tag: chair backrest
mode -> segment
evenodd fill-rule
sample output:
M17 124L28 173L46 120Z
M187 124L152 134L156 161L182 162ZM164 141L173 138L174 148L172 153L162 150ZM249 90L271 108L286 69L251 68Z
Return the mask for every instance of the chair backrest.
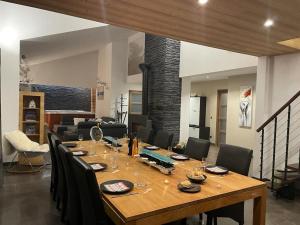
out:
M55 156L54 149L51 138L52 134L53 133L49 132L47 134L47 138L49 146L51 159L52 165L53 168L57 170L56 158Z
M154 145L159 147L162 148L166 149L170 146L172 145L173 139L173 134L169 134L167 131L159 130L156 134L154 138L154 142L153 143Z
M186 147L185 154L192 158L199 160L203 160L201 159L208 156L208 155L210 144L211 143L207 140L200 139L191 137L189 137Z
M236 146L224 144L221 144L216 163L216 165L221 166L223 166L227 168L231 171L247 176L249 172L250 165L252 158L253 152L252 150Z
M58 150L63 167L66 180L66 187L68 196L67 199L67 211L68 221L70 225L81 225L82 223L81 210L80 197L78 188L77 183L75 179L75 175L73 169L71 165L71 161L73 156L72 152L69 151L68 148L61 144L58 146Z
M80 195L81 208L83 224L84 225L105 224L106 216L102 202L99 187L96 178L95 174L91 166L86 163L79 158L73 155L72 160L72 167L75 175L75 179L77 184Z
M146 143L150 143L151 141L151 137L153 133L152 134L152 129L151 129L144 127L140 127L137 132L137 137L141 139L142 141L142 142Z
M58 150L58 145L62 143L61 142L59 138L54 134L52 134L50 139L52 144L55 157L57 166L58 184L58 191L59 191L61 195L66 195L66 180L64 171L61 158L60 157Z

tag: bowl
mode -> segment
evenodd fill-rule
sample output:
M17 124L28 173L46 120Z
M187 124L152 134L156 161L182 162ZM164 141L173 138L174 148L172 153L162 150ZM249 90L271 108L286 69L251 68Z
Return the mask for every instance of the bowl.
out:
M192 183L203 184L207 178L207 176L205 174L199 173L199 175L194 173L193 171L189 171L191 172L187 173L186 177L187 175L187 177Z

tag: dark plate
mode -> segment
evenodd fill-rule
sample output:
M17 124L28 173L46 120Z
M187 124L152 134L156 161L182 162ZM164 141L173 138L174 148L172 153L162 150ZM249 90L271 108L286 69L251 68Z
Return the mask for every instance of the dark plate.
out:
M186 175L187 177L192 183L203 184L207 178L207 176L203 174L202 175L206 178L202 179L193 177L189 174Z
M181 154L171 154L170 157L171 158L178 161L183 161L191 159L189 157L189 156ZM181 158L178 158L179 157Z
M84 156L88 154L88 151L82 150L75 150L77 151L72 151L73 155L76 156ZM76 152L82 152L82 154L73 154Z
M110 194L114 194L114 195L118 194L122 194L130 192L134 187L134 184L132 182L125 180L111 180L100 184L100 190L105 193ZM114 184L114 183L118 183L121 182L125 184L128 188L128 189L121 191L116 191L116 192L108 190L109 189L106 189L105 185Z
M148 150L156 150L161 149L159 147L155 146L146 146L145 148Z
M75 143L64 143L63 145L66 147L70 148L74 148L78 145Z
M103 163L89 163L89 164L93 169L95 172L102 171L106 169L107 169L107 164ZM102 168L100 168L96 169L96 167L94 170L93 165L97 166L95 165L99 164Z
M227 174L229 171L227 168L219 166L207 166L205 170L206 170L206 172L219 175ZM214 168L217 167L225 171L222 172L216 172L211 170L211 168Z
M188 193L196 193L201 191L201 188L199 184L191 184L193 185L189 188L186 188L184 187L179 183L177 186L180 191Z

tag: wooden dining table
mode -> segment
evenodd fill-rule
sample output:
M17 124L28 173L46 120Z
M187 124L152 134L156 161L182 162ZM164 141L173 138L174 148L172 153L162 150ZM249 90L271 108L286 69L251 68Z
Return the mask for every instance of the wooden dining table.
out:
M179 182L187 179L186 174L195 167L201 167L201 162L197 160L192 159L185 161L175 161L175 169L171 175L166 175L146 164L141 162L135 157L128 156L128 149L125 141L121 140L123 146L119 148L119 153L105 146L102 142L97 143L92 141L81 141L79 144L82 149L88 151L88 155L81 157L86 163L106 163L108 166L105 171L96 172L96 177L99 185L106 181L120 179L143 184L142 187L135 187L129 194L117 195L102 194L102 199L106 213L116 225L156 225L175 221L205 212L248 200L253 199L253 225L265 225L266 207L266 196L267 188L265 183L255 179L235 173L230 171L227 175L214 175L203 172L207 177L206 181L201 187L201 191L197 193L185 193L178 190L177 186ZM170 155L169 151L161 149L154 152L164 155ZM118 167L113 169L111 164L115 159Z

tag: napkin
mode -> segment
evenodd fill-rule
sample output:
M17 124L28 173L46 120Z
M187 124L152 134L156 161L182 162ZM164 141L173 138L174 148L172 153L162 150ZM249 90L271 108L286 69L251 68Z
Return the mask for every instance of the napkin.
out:
M216 173L223 173L227 171L219 167L212 167L210 168L206 168L210 171Z
M100 170L104 168L101 164L92 164L91 166L93 170Z
M82 155L85 154L81 151L80 151L73 152L73 155L78 156L78 155Z
M122 182L117 182L119 183L109 184L104 185L107 190L111 192L119 192L124 191L130 189Z

